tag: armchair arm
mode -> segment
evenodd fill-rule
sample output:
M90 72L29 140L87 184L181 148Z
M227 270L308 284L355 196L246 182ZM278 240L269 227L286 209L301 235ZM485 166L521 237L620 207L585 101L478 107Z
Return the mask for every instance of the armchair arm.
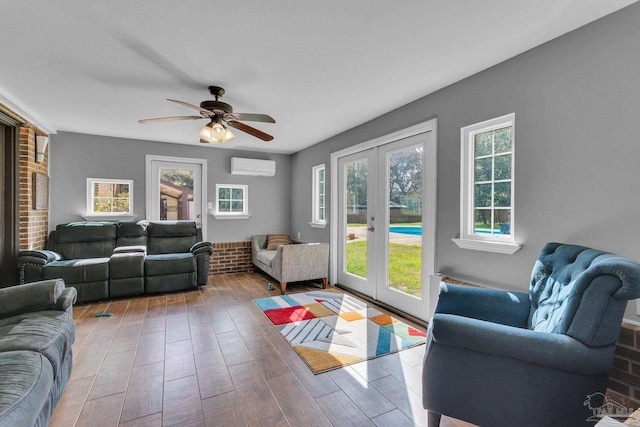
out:
M18 259L18 264L30 263L40 265L45 265L50 262L59 260L63 259L61 255L53 251L47 250L25 250L19 252Z
M211 242L196 242L190 249L191 252L195 255L196 255L207 252L211 255L213 254L213 247Z
M527 363L531 363L550 368L583 375L602 375L608 372L612 359L615 346L600 347L590 347L566 335L542 332L448 314L440 314L436 313L432 320L432 328L433 340L439 344L469 349L475 351L520 360Z
M308 243L304 244L300 244L282 245L277 248L276 254L272 262L272 266L279 266L281 275L280 280L283 282L292 282L296 281L318 279L327 277L329 254L329 245L326 243Z
M0 289L0 318L4 318L23 313L45 310L66 310L75 300L77 294L75 288L65 288L65 282L61 279L52 279L48 280L36 282Z
M528 320L530 309L529 297L526 293L503 291L467 286L455 285L442 282L440 286L439 297L435 312L438 313L458 315L500 324L519 327L526 327Z

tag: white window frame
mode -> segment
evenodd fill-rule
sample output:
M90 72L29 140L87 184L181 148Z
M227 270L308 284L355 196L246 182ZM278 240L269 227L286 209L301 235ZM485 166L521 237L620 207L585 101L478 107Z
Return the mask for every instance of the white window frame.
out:
M326 193L327 195L326 176L326 172L325 163L320 165L317 165L312 168L312 221L308 223L311 227L318 228L325 228L327 224ZM322 194L324 197L324 202L321 207L320 192L320 171L324 172L324 193ZM322 208L324 212L324 219L320 219L320 211Z
M514 193L515 181L514 177L515 153L515 112L503 116L461 128L461 202L460 237L452 239L460 248L508 254L512 254L521 248L520 244L515 243L515 220ZM474 186L475 170L474 140L476 135L494 130L500 129L506 127L512 127L511 166L511 175L510 179L511 185L511 202L510 235L476 233L475 226ZM495 154L490 155L495 159Z
M87 178L86 183L86 212L83 218L87 220L130 220L136 217L133 213L133 180L94 178ZM129 191L128 195L129 199L129 210L126 212L96 212L93 210L94 202L94 185L99 183L118 184L127 184L129 187Z
M248 199L248 185L238 184L216 184L215 206L213 216L217 219L248 219L250 216L249 212ZM243 212L223 212L219 211L219 197L220 189L243 189Z

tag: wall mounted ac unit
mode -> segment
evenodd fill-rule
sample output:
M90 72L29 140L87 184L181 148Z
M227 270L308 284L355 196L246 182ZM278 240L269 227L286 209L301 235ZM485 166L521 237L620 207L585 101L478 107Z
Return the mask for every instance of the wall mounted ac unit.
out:
M231 157L231 174L234 175L267 176L274 176L276 169L276 162L271 160L265 160Z

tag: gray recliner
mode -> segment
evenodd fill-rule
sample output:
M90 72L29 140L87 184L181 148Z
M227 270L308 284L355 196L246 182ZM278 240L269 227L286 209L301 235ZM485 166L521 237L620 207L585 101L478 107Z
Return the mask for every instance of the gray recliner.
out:
M144 262L145 266L145 293L152 293L184 289L190 286L207 285L209 257L212 252L211 243L202 241L201 235L193 222L150 222L147 228L147 255Z

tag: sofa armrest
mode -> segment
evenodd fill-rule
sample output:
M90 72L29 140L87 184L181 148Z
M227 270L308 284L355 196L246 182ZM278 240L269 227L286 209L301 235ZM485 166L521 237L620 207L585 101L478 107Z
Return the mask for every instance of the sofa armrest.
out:
M599 347L590 347L567 335L534 331L524 328L519 328L455 315L435 313L432 319L431 331L434 340L437 344L462 348L484 353L510 358L550 368L583 375L599 375L606 374L610 367L615 346Z
M201 242L203 241L195 243L190 249L190 253L191 252L195 255L196 255L207 252L210 255L214 254L213 253L213 246L211 242Z
M4 318L23 313L45 310L66 310L75 301L76 293L74 288L65 288L65 282L61 279L52 279L48 280L35 282L0 289L0 318Z
M257 255L260 250L264 250L266 247L266 243L267 235L253 235L251 238L251 242L252 260L253 264L257 265L258 261L257 259ZM261 244L264 243L264 245Z
M56 309L63 311L70 311L72 306L77 300L77 290L73 287L66 287L62 292L61 296L58 299L56 303Z
M59 260L63 259L61 255L53 251L47 250L25 250L19 252L18 259L18 265L22 264L29 263L40 265L45 265L50 262Z
M272 265L280 267L281 279L282 282L290 282L326 278L328 274L329 246L327 243L307 243L301 244L282 245L278 247Z
M439 297L435 312L438 313L458 315L516 327L527 327L530 308L530 301L527 293L503 291L467 286L455 285L443 282L440 284Z

